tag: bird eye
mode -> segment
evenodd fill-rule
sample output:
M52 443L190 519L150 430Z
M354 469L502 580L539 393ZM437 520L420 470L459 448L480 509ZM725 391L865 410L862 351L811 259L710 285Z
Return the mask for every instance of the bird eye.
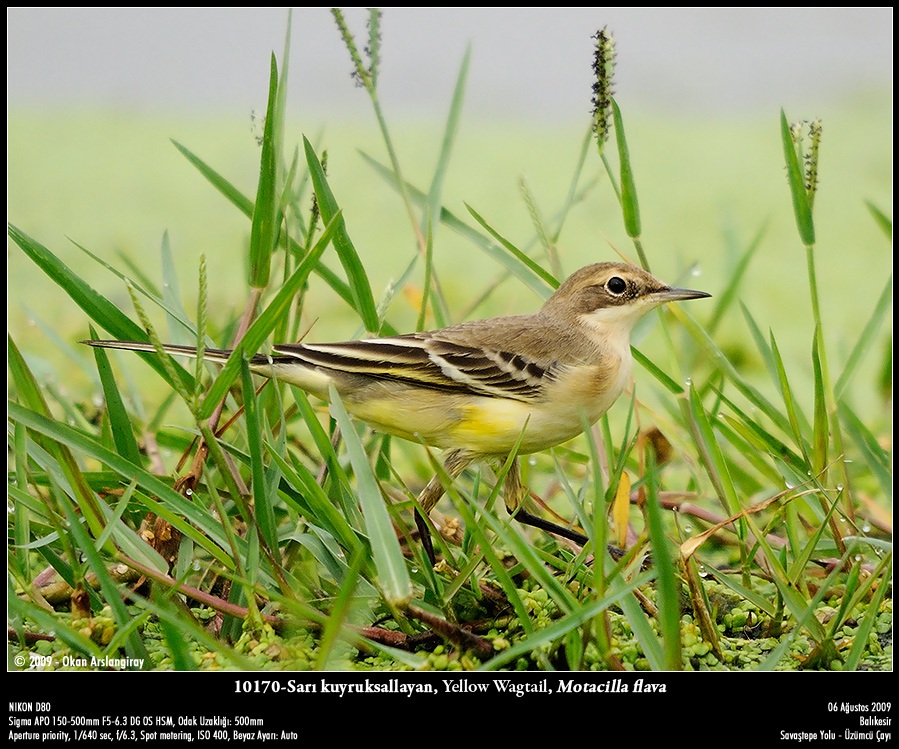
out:
M607 281L606 286L608 291L616 296L622 294L626 290L627 286L626 282L621 278L617 276L614 276Z

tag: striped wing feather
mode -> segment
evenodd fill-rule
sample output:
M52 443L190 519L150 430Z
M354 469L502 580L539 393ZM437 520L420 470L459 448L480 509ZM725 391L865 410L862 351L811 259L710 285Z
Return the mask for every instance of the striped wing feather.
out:
M544 367L519 355L504 351L470 346L416 334L411 335L327 344L282 344L274 347L272 361L279 365L298 360L308 365L445 390L451 390L529 401L539 397L545 378L552 378L552 366Z

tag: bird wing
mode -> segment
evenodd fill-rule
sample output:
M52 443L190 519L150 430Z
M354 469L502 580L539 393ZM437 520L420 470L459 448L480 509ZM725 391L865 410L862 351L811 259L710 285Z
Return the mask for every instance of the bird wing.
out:
M546 382L553 377L553 365L541 364L522 355L504 351L498 348L469 345L424 333L328 344L280 344L273 348L272 363L285 365L298 360L307 365L385 380L397 381L416 386L504 398L527 402L538 399Z

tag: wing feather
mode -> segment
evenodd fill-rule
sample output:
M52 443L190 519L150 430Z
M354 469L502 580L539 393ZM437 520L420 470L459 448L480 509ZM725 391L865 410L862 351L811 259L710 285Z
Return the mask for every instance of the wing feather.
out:
M327 344L288 344L274 346L272 360L275 364L303 363L307 366L336 370L383 380L392 380L425 387L507 398L522 401L531 401L539 398L546 383L553 378L554 364L539 364L521 355L496 349L468 346L461 343L434 338L425 333L402 336Z

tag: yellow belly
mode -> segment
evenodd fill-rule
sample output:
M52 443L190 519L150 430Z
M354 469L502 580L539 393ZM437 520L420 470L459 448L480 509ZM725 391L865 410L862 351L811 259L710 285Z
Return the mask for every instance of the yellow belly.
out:
M620 391L615 391L588 398L551 398L531 403L499 398L423 393L419 391L406 397L365 398L357 401L346 399L345 404L350 413L380 431L443 449L462 449L479 455L507 455L522 438L519 451L524 454L544 450L572 439L583 432L584 426L594 424L611 404Z
M377 430L442 449L462 449L477 455L507 455L520 440L520 453L537 452L567 441L582 433L585 426L594 424L620 395L630 375L630 350L626 347L619 355L604 357L601 364L581 366L576 370L562 371L548 384L542 397L530 402L453 392L388 383L375 383L343 393L341 397L348 411Z

